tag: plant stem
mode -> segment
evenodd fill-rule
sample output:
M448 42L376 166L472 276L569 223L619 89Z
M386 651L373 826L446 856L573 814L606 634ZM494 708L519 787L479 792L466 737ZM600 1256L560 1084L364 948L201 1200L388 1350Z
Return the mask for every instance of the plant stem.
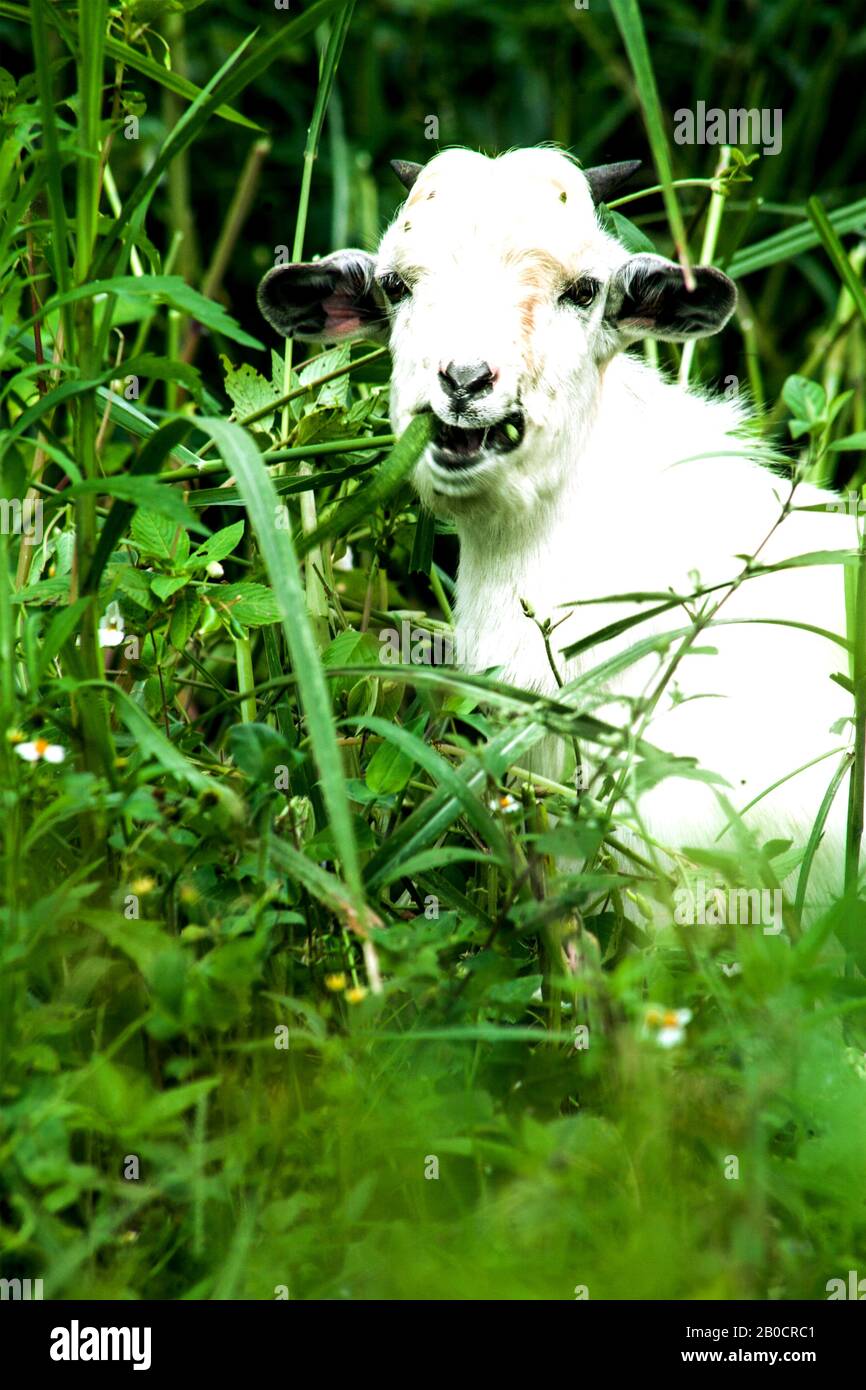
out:
M107 23L107 0L93 0L81 11L77 65L78 95L78 160L76 192L76 237L74 280L76 284L86 284L95 247L101 182L99 157L104 45ZM82 726L84 766L90 771L112 777L114 761L105 697L101 695L79 702L78 711ZM94 391L77 397L74 414L74 434L77 460L86 478L98 477L97 440L97 405ZM97 543L96 494L81 494L75 501L76 529L75 567L70 598L77 598L80 579L86 572ZM75 306L76 339L79 370L85 378L98 375L99 357L95 343L94 302L86 298ZM90 603L83 613L80 630L80 655L83 678L100 679L103 674L96 602ZM89 827L96 841L103 837L95 816Z
M299 261L302 257L313 170L318 151L318 145L337 67L354 7L354 0L349 0L332 24L321 62L319 80L313 112L305 146L302 178L292 251L292 261ZM330 577L330 563L318 546L308 554L304 568L306 599L319 645L324 646L329 639L327 598L319 574ZM302 529L305 534L312 534L317 528L315 493L309 491L300 495L300 513ZM292 359L292 343L290 339L286 343L284 362L283 393L288 394L291 389ZM281 433L287 436L291 422L287 403L283 406Z
M711 196L700 254L699 263L704 265L712 262L714 256L726 200L724 195L715 187ZM682 354L679 373L679 384L687 387L696 347L696 339L685 342ZM715 177L720 178L728 167L731 156L731 146L723 146L720 155Z
M864 824L864 793L866 789L866 694L866 530L861 537L857 577L856 601L854 606L853 631L849 635L853 641L854 729L854 761L849 789L845 860L845 890L855 891L859 873L861 843Z
M243 722L255 722L257 715L255 693L255 681L250 637L248 633L243 639L239 638L235 640L236 667L239 694L243 697L240 702L240 714Z

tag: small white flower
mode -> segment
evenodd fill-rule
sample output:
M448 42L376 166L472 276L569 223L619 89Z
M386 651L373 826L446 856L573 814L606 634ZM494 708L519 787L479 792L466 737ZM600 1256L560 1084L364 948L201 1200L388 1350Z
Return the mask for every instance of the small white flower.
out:
M14 747L17 754L27 762L36 762L43 760L49 763L56 764L63 762L67 753L62 746L52 744L43 738L32 741L16 743Z
M99 625L98 632L99 646L104 647L115 647L121 644L124 638L125 631L123 619L117 603L112 601L108 607Z
M211 560L206 567L206 574L212 579L218 579L223 577L224 573L224 569L221 563L216 560Z
M645 1011L643 1037L651 1037L663 1048L668 1049L678 1045L684 1041L686 1025L692 1020L692 1012L688 1009L671 1010L652 1006Z
M490 799L488 803L490 810L494 811L498 811L505 814L512 814L521 810L522 806L521 802L508 792L499 796Z

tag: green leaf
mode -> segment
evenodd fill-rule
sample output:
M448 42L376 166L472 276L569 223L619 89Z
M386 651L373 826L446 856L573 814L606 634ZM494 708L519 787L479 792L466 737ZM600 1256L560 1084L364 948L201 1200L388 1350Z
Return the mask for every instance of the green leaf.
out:
M821 243L840 279L847 289L864 322L866 322L866 295L861 276L853 266L846 253L838 233L827 214L819 198L814 195L807 200L806 208Z
M145 756L151 758L166 771L198 793L208 792L216 796L231 812L236 819L240 817L242 809L236 795L220 781L205 774L168 739L140 706L117 685L104 682L84 681L81 685L110 690L120 717L133 737L140 752Z
M489 846L505 863L508 859L507 841L499 823L469 786L463 774L458 772L434 749L417 736L417 731L404 728L377 716L363 716L349 719L345 722L378 734L402 753L406 761L419 764L439 786L449 790L460 803L469 821ZM387 763L383 759L382 774L390 773L394 781L405 764ZM369 778L368 767L368 786L376 790ZM403 790L398 785L387 790Z
M180 74L159 64L129 45L109 35L106 39L106 52L112 57L176 94L193 102L201 96L201 89ZM215 115L229 122L260 133L263 128L229 106L222 105L215 109Z
M148 443L172 429L178 431L176 439L181 439L191 426L192 421L186 418L173 420L160 428L149 416L129 402L104 387L99 387L96 395L108 408L110 417L113 422L137 437L144 439ZM204 468L203 462L195 453L178 442L174 442L165 450L185 465L198 469ZM143 467L141 471L158 471Z
M185 503L180 494L171 487L161 485L151 476L126 474L109 477L88 479L69 488L63 495L66 500L89 493L116 497L146 509L174 523L174 529L185 527L199 533L207 533L207 529Z
M859 451L866 450L866 432L860 432L840 439L829 445L829 452Z
M153 354L141 354L127 364L121 363L117 370L117 380L133 375L146 381L179 381L196 403L202 406L204 399L204 390L200 373L196 367L178 359L171 359Z
M795 419L812 424L822 420L826 414L827 400L826 393L820 384L797 374L787 377L782 390L782 397Z
M483 811L478 796L487 790L490 778L500 779L509 767L525 755L545 734L546 730L540 723L529 720L522 726L510 728L486 744L480 756L469 758L458 774L449 769L462 783L459 795L452 793L450 779L418 806L371 857L365 868L365 879L370 888L378 887L397 865L404 863L426 848L451 826L464 809L469 814L470 801Z
M169 562L186 557L179 556L182 530L170 516L146 510L139 510L134 517L131 528L131 540L138 550L147 555Z
M803 219L793 227L744 248L736 253L725 268L728 275L736 279L787 260L792 260L819 244L820 239L812 220ZM828 217L829 224L839 233L860 230L866 222L866 198L830 213Z
M415 750L418 744L424 745L419 735L426 722L426 715L422 715L400 731L408 736L403 742L393 737L383 737L383 743L376 749L367 766L365 781L370 790L380 796L400 793L406 788L416 764ZM399 726L387 726L390 734Z
M189 581L188 576L175 576L157 575L151 581L151 589L161 600L165 600L187 585Z
M263 784L267 781L273 789L276 766L288 764L291 758L290 745L284 736L269 726L255 721L233 726L229 736L229 749L236 764L254 783Z
M90 597L82 597L69 606L61 609L53 616L40 645L37 671L40 676L47 670L53 660L75 631L86 607L91 601Z
M415 416L387 457L376 469L371 481L337 506L313 533L303 536L298 543L299 554L304 555L334 534L345 534L364 517L369 515L384 504L404 482L429 442L432 434L432 418L430 414L420 414Z
M203 568L213 561L220 561L225 558L236 548L243 536L245 524L242 520L214 533L190 556L187 564L188 568Z
M301 367L298 372L299 383L305 385L314 382L321 377L348 365L351 355L351 344L342 344L317 355ZM349 398L350 381L347 375L330 382L324 383L319 389L316 401L317 407L346 406Z
M246 627L256 627L281 622L281 610L274 593L265 585L249 581L243 581L237 584L208 586L204 592L206 598L216 610L226 612L237 622Z
M89 909L84 915L86 922L97 930L114 947L129 957L140 971L146 975L157 957L175 945L175 939L168 935L158 923L136 918L126 919L121 913L97 909Z
M300 693L330 821L330 827L352 895L359 908L363 901L360 867L329 693L308 615L296 554L289 531L275 525L279 502L261 456L252 437L239 427L220 420L202 419L199 425L212 436L243 497L274 591Z
M344 884L335 876L322 868L312 859L281 840L272 839L270 849L272 858L288 876L297 881L315 898L331 910L343 916L354 907Z
M83 592L92 592L96 590L107 562L135 512L136 502L125 502L118 500L113 507L103 527L94 557L83 586ZM157 474L165 457L187 432L190 423L185 420L175 420L155 431L141 448L129 471L132 476Z
M625 248L632 253L648 253L657 254L657 248L645 233L626 217L617 211L602 204L599 209L603 221L609 221L610 225L605 228L620 241Z
M263 344L245 332L218 302L207 298L176 275L128 275L90 282L48 299L41 312L42 316L59 307L103 295L115 295L133 299L146 299L153 307L166 306L181 311L212 331L251 348L263 350ZM160 379L171 379L172 374L190 389L200 393L200 378L198 372L184 363L147 354L110 369L101 380L133 374L147 375L148 370ZM29 319L19 331L34 321Z
M279 395L270 382L250 365L245 363L235 368L225 355L221 354L225 375L225 389L232 402L236 415L241 419L272 406L272 412L249 426L261 432L269 433L273 425L273 410Z
M410 573L422 573L429 576L433 561L433 550L435 538L435 517L424 507L419 505L414 535L410 564Z
M202 609L200 598L190 589L181 592L174 606L169 627L169 638L173 646L179 651L183 650L196 628Z
M411 879L445 865L465 863L491 864L491 856L478 851L456 847L440 846L434 849L423 851L410 859L402 860L387 873L381 881L383 887L399 878L407 877Z
M128 564L124 564L118 569L115 576L115 582L122 595L147 613L153 611L155 606L154 599L150 586L150 576Z

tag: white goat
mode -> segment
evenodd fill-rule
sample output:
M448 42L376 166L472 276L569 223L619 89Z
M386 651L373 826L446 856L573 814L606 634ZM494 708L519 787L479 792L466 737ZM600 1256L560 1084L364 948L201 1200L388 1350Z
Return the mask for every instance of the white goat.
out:
M503 679L524 688L553 693L557 688L539 631L522 609L523 599L540 619L561 620L571 603L636 592L691 594L695 588L734 579L752 553L767 565L807 552L855 547L855 523L845 516L793 511L777 526L791 485L760 462L760 446L740 436L745 412L733 402L676 386L622 349L645 336L680 341L717 332L734 312L736 289L719 270L699 266L691 292L674 264L654 255L632 255L600 226L595 207L636 166L613 166L585 173L555 149L529 149L491 159L463 149L440 153L426 167L395 165L411 193L374 255L350 249L309 264L274 268L262 282L259 307L278 332L307 339L389 336L393 363L391 419L400 433L417 412L433 411L436 434L415 472L418 492L433 511L454 518L460 541L457 622L471 669L501 668ZM831 675L848 670L845 648L794 623L845 634L843 568L829 564L750 577L727 598L714 625L681 663L644 733L652 744L724 776L726 797L740 809L780 782L745 818L758 833L804 843L839 758L823 756L849 743L850 698ZM712 843L726 821L718 797L707 782L670 775L645 790L638 807L647 834L670 847ZM617 676L595 700L595 714L620 724L660 670L658 655L649 655ZM837 795L812 876L810 898L841 890L845 787ZM689 626L685 609L677 608L558 665L566 681L648 634ZM556 635L559 650L649 604L578 605ZM809 485L798 487L795 508L834 500Z

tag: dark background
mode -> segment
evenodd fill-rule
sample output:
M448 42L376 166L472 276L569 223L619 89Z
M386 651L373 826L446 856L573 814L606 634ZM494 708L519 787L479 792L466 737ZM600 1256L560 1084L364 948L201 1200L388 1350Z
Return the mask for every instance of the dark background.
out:
M515 0L358 0L342 57L315 168L304 253L320 255L344 243L372 247L400 200L401 190L387 166L392 157L422 160L448 145L468 145L492 153L544 141L557 141L588 163L639 157L647 163L635 186L657 182L618 26L603 0L582 11L568 0L519 3ZM680 106L777 107L783 111L783 151L752 166L753 181L732 199L723 222L716 261L721 265L737 246L774 234L802 216L805 197L818 192L829 211L863 195L866 170L866 113L863 102L864 10L859 0L833 5L787 0L689 5L669 1L641 5L669 134ZM255 283L272 262L274 245L293 241L305 139L317 78L311 42L304 38L244 93L240 107L273 141L249 215L219 293L250 332L263 333L254 302ZM741 303L753 311L769 396L806 359L813 332L837 300L837 281L819 250L741 281ZM126 13L169 37L177 68L201 86L254 27L266 35L301 12L300 4L278 11L269 0L209 0L172 12L172 0L133 0ZM217 118L176 176L184 185L188 230L175 267L199 284L255 134ZM145 108L138 142L128 142L120 173L132 183L185 105L134 74ZM709 177L719 151L713 146L672 146L675 177ZM661 198L655 195L626 209L666 253L671 250ZM742 370L742 341L732 328L702 363L702 376ZM0 19L0 42L7 67L30 69L27 28ZM171 189L149 214L148 234L164 251L169 243ZM683 189L680 195L690 228L700 219L708 197L704 189ZM198 364L219 381L216 359L205 351ZM438 141L424 136L430 115L439 121ZM151 53L160 58L160 43L150 36Z

